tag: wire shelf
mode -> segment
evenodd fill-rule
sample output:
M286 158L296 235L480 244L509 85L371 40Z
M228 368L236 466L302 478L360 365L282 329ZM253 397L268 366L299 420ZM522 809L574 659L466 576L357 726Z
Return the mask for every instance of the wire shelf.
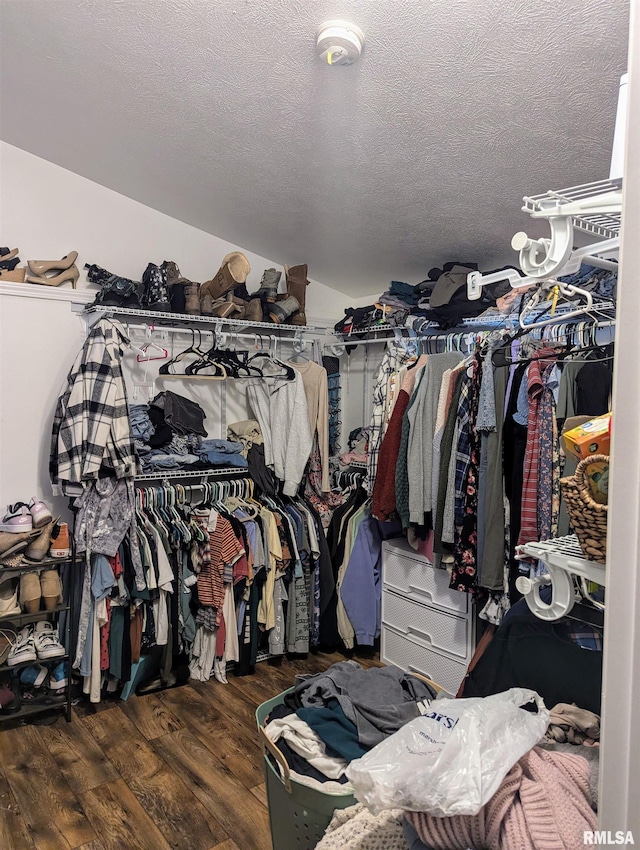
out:
M172 480L186 478L190 479L207 477L208 478L215 477L232 476L236 477L249 475L247 467L221 467L216 469L184 470L161 470L157 472L148 473L144 473L134 476L135 483L140 483L144 481L155 481Z
M241 329L246 328L256 328L257 336L263 329L269 336L277 332L284 331L319 335L325 335L328 329L323 326L279 324L262 322L251 322L244 319L235 319L206 316L190 315L179 313L154 311L132 308L122 308L111 306L96 305L87 307L83 312L90 315L115 316L141 318L162 326L175 325L207 325L215 327L221 326Z
M526 556L540 560L544 563L560 568L568 572L583 576L601 585L605 585L605 565L585 559L576 535L570 535L543 541L527 543L522 546L522 551Z
M523 198L524 205L521 209L530 214L536 212L549 212L557 210L558 214L562 214L562 206L568 204L597 198L598 196L620 191L620 182L604 180L558 190L551 190L542 194ZM577 229L603 239L610 239L619 236L621 217L621 213L599 213L595 212L572 216L573 225Z

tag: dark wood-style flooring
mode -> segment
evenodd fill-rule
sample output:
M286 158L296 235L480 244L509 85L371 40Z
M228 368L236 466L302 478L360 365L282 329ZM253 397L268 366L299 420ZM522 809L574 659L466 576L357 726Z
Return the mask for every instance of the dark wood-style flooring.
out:
M52 726L31 725L0 729L0 850L66 850L70 848L97 850L272 850L261 751L256 734L255 709L259 704L291 686L296 673L319 673L345 656L320 654L303 659L285 660L279 667L260 662L255 676L240 678L229 675L229 684L192 682L182 687L122 701L106 701L97 706L79 704L69 725L61 715ZM357 658L365 666L377 665L377 660Z

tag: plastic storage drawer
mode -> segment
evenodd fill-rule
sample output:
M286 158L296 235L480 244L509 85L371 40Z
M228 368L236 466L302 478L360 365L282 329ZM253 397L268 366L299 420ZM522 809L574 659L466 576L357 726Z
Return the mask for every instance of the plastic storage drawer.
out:
M449 576L446 571L436 569L407 545L406 549L399 546L387 544L384 550L383 561L383 583L384 587L421 604L437 608L459 616L467 615L470 603L468 594L449 589Z
M381 659L388 664L394 664L408 672L420 674L438 683L450 693L455 695L466 673L467 665L454 660L448 655L443 654L411 639L395 631L393 627L387 626L382 629L381 654Z
M431 607L426 607L394 593L386 592L383 597L382 608L382 621L384 627L391 627L408 638L451 656L461 662L465 662L467 658L471 624L467 618L456 617Z

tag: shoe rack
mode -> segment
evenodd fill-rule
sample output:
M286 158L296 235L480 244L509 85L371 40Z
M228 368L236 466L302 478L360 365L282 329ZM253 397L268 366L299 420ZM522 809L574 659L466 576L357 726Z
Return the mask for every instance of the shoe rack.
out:
M27 624L45 620L59 626L61 613L67 612L63 633L59 635L60 641L66 648L65 655L52 658L38 658L9 666L6 660L0 666L0 683L10 682L9 687L18 698L20 707L16 710L9 711L5 709L0 710L0 726L27 718L45 714L55 711L64 711L67 722L72 722L71 710L72 706L70 649L71 643L71 625L74 620L75 610L74 573L82 561L73 555L67 558L46 559L38 563L2 568L2 579L16 579L28 572L40 573L46 570L59 569L62 587L63 604L51 609L43 609L32 613L10 614L0 617L0 629L10 626L18 633ZM67 680L66 694L53 696L45 687L42 694L29 701L22 700L22 686L20 679L20 670L36 664L51 665L51 669L62 661L66 664Z

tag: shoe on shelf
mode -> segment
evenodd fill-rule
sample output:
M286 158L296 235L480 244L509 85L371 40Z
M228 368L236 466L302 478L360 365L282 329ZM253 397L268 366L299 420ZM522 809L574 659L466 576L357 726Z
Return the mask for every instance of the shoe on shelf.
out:
M51 669L49 679L48 688L54 695L58 695L68 686L67 667L67 663L63 661L58 663Z
M248 322L255 323L262 322L264 321L262 301L259 297L253 297L246 303L244 317Z
M190 280L182 276L176 263L172 261L164 261L162 265L165 269L166 273L166 279L172 311L185 313L188 315L200 315L199 283Z
M52 570L43 570L40 575L41 594L44 602L45 610L52 610L62 604L62 585L57 568Z
M302 326L306 325L305 303L306 299L306 289L309 284L307 277L308 267L305 263L297 266L289 266L285 265L285 275L288 295L296 298L300 305L298 312L293 314L290 320L291 324Z
M52 514L44 502L32 498L27 506L31 514L33 527L35 529L39 529L52 520Z
M7 660L7 665L11 667L20 664L37 660L37 655L34 638L34 629L33 625L29 624L22 628L9 652Z
M38 572L27 572L20 575L19 592L19 601L22 611L29 614L37 613L40 609L41 597L41 591L40 578Z
M293 296L289 296L285 300L271 304L269 310L269 316L274 323L281 324L286 323L288 318L298 311L300 307L298 300Z
M53 286L59 286L67 282L71 282L73 290L75 289L79 276L79 271L77 265L72 265L71 267L59 272L59 274L47 276L48 275L26 275L26 281L33 284Z
M218 271L212 279L200 284L200 298L209 293L213 301L222 297L228 292L235 289L238 285L246 282L247 277L251 270L250 264L244 254L236 251L225 255Z
M49 671L47 667L41 664L36 664L22 669L19 676L20 682L23 686L33 688L38 688L44 685L49 674Z
M9 282L16 282L21 283L25 281L26 271L26 267L18 267L10 270L0 268L0 281Z
M16 533L10 532L0 531L0 558L3 559L15 553L23 551L28 545L30 541L36 538L40 533L38 529L33 529L30 531L24 531Z
M232 301L222 298L212 303L212 315L221 318L242 318L243 308L240 307Z
M52 535L59 518L52 520L45 525L40 531L39 535L30 543L25 552L25 558L29 561L36 563L40 562L48 555Z
M20 261L18 256L19 252L19 248L11 249L7 247L0 247L0 270L13 271Z
M33 519L29 509L28 505L23 502L19 502L13 505L9 505L0 525L0 531L4 532L15 533L33 530Z
M70 554L70 544L68 524L64 522L58 523L59 517L51 533L49 552L50 558L68 558Z
M29 260L27 264L30 271L33 275L42 277L49 272L56 270L59 271L65 271L71 268L76 262L78 255L78 251L71 251L59 260L47 261Z
M65 650L59 639L58 630L53 624L47 621L40 621L35 624L34 631L34 643L38 659L43 660L60 657L65 655Z
M167 285L167 281L166 268L149 262L142 277L143 291L144 291L143 300L145 309L163 312L171 312L171 307Z
M18 633L14 627L10 624L3 624L0 627L0 665L4 665L7 661L10 652L18 638Z
M269 303L275 302L281 277L281 273L274 268L271 268L264 271L262 277L260 286L255 295L265 300Z
M18 600L18 580L15 578L5 578L0 580L0 617L5 617L13 615L18 615L22 613Z

